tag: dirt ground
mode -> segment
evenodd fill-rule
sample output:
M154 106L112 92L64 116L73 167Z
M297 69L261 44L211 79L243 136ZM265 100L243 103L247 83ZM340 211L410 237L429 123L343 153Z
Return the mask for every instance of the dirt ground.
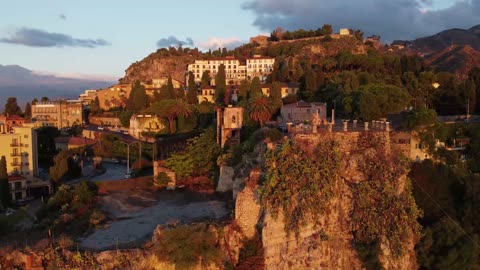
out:
M194 193L183 191L156 191L137 190L135 191L123 191L113 192L100 198L101 209L106 213L110 221L102 228L80 240L80 248L94 250L103 250L115 248L130 247L139 247L150 238L156 226L173 222L179 222L184 224L194 222L220 220L228 218L229 212L224 201L213 195Z

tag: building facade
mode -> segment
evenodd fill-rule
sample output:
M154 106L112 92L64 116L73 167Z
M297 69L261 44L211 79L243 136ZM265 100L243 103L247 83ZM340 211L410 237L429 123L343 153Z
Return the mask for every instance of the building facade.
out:
M206 86L208 87L203 87L197 94L198 103L206 102L215 103L215 88L210 86Z
M155 115L138 115L134 114L130 119L129 134L133 137L139 139L143 139L144 137L141 133L148 132L152 132L156 133L164 131L167 127L164 120Z
M82 101L78 100L59 100L55 101L39 102L32 106L32 119L36 127L47 126L53 126L59 128L64 128L71 127L75 125L80 125L84 122L83 115L83 106Z
M321 122L327 122L327 103L313 102L311 103L303 101L298 101L298 102L285 105L281 107L281 115L282 123L287 124L285 123L290 123L297 124L305 122L312 122L314 114L318 115L317 119Z
M79 99L84 105L88 105L93 101L94 101L97 96L97 90L96 90L88 89L90 90L85 90L85 92L79 95Z
M32 179L37 173L38 165L37 142L37 134L35 130L32 126L25 126L21 127L14 127L12 132L8 133L0 133L0 156L5 156L7 163L7 173L10 175L24 176L28 180Z
M256 55L252 58L246 60L246 64L243 64L232 56L228 56L223 58L214 58L206 60L196 60L193 64L189 64L187 70L188 72L192 72L197 83L201 82L203 72L208 71L212 79L211 84L215 86L215 77L218 72L219 67L223 64L225 66L226 84L232 85L237 84L246 79L250 80L257 75L261 80L265 80L267 75L269 75L273 70L273 66L276 59L268 57L263 57L259 55ZM186 81L188 81L188 75L187 73Z
M247 79L251 80L255 77L259 77L261 81L265 81L267 76L272 73L275 60L274 58L259 56L261 55L254 55L254 57L246 60L247 78Z
M240 144L240 132L243 125L243 119L244 107L233 107L230 105L225 108L217 108L217 142L222 148L226 145L235 145Z
M120 107L124 107L129 96L132 88L131 84L117 84L105 89L100 90L96 93L99 100L99 105L100 109L104 110L108 110L112 108Z
M0 115L0 133L9 133L13 132L13 128L15 127L19 127L23 126L26 122L27 121L23 118L19 116L15 115Z

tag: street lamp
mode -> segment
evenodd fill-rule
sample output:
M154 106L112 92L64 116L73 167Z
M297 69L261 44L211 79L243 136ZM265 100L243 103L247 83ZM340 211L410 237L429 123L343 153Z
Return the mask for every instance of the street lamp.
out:
M141 163L142 145L140 141L134 141L130 143L129 143L122 141L121 142L127 145L127 174L129 174L130 170L129 155L130 149L129 151L130 145L137 143L139 144L139 161L141 165Z

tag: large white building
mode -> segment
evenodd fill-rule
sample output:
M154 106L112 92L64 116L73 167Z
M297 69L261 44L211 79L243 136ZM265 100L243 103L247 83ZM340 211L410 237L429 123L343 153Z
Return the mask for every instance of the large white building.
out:
M239 82L246 79L250 80L257 75L261 80L265 80L267 75L273 71L273 67L275 60L274 58L264 57L256 55L254 57L246 60L247 65L242 65L239 60L234 58L233 56L229 56L222 58L214 58L207 60L197 60L192 64L188 64L188 72L193 72L196 83L201 82L202 75L204 71L209 71L212 79L212 84L216 85L214 80L219 68L222 63L225 67L226 79L226 84L239 84ZM187 75L187 82L188 80L188 73Z

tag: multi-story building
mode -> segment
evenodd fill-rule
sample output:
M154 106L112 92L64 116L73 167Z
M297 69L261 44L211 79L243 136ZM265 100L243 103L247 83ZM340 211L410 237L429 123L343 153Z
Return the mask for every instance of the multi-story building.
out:
M117 107L121 107L125 106L127 100L130 94L132 88L131 84L118 84L112 86L108 88L97 91L97 96L99 100L99 104L101 109L106 110Z
M12 132L14 127L21 126L23 126L26 121L25 119L19 116L15 115L0 115L0 133L8 133Z
M7 172L9 176L10 193L13 200L17 200L22 199L28 196L34 196L39 197L43 195L48 195L51 191L51 186L49 180L43 180L38 178L38 155L37 134L33 124L26 123L22 126L13 127L12 131L7 133L3 124L0 124L0 157L5 155L7 166Z
M81 125L83 122L83 106L82 101L78 100L58 100L56 101L38 102L34 105L32 105L32 119L36 127L45 126L53 126L59 128L63 128L70 127L76 125Z
M313 102L311 103L303 101L299 101L294 103L289 104L281 106L281 116L283 124L290 123L296 124L306 122L311 122L315 113L319 120L323 122L327 122L326 115L327 103Z
M14 127L12 132L6 133L0 133L0 156L5 156L7 160L7 173L10 175L21 175L30 178L37 174L38 163L37 158L37 136L36 132L32 126L25 126L21 127Z
M265 80L267 75L272 72L275 59L268 57L263 57L259 55L256 55L252 58L246 60L246 65L240 63L240 61L232 56L228 56L223 58L214 58L206 60L197 60L192 64L188 65L188 72L193 72L196 83L201 82L203 72L208 71L212 79L211 84L215 86L215 77L218 72L219 66L223 64L225 67L226 83L229 85L239 84L242 80L249 79L249 80L256 76L258 76L261 80ZM188 74L186 80L188 82Z
M86 105L90 104L93 100L94 101L97 96L97 90L96 90L88 89L90 90L85 90L85 92L79 95L79 100L82 101L83 104Z
M275 59L270 57L265 57L258 55L254 55L254 57L246 60L247 79L252 79L255 77L259 77L261 81L265 81L268 74L269 75L273 71L273 67L274 65Z
M138 115L134 114L130 119L129 134L133 137L139 139L144 139L144 133L148 133L151 132L156 133L164 131L168 128L164 120L159 117L155 115Z

